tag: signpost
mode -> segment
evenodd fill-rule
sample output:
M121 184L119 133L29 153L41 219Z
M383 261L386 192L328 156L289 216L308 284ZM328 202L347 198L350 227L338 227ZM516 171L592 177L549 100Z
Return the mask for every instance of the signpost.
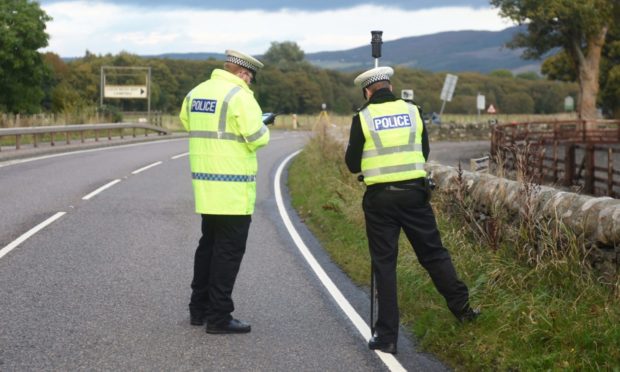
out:
M413 101L414 97L414 91L411 89L404 89L402 90L401 91L401 97L403 100L412 101Z
M105 85L104 88L104 98L126 98L147 99L147 86L135 85L128 85L124 86L120 85Z
M440 117L442 115L445 107L446 102L451 102L455 89L458 80L458 76L450 74L447 74L444 83L440 96L440 99L443 101L440 113Z
M147 99L147 119L150 123L151 95L151 67L115 66L101 66L101 73L100 98L100 106L103 107L104 98L123 99ZM113 79L113 84L108 84L108 78ZM137 84L135 80L141 81ZM126 81L128 84L121 84Z
M564 108L566 112L570 112L574 111L574 100L572 96L566 96L564 100Z
M486 106L485 97L484 95L478 94L477 97L477 107L478 121L480 121L480 115L481 111L485 109Z

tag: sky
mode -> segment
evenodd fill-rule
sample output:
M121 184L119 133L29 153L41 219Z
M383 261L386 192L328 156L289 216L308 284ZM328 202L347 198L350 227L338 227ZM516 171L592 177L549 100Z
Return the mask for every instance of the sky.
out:
M370 44L370 30L383 30L383 41L447 31L470 30L483 30L498 31L514 25L500 16L497 9L491 7L487 0L401 0L379 1L351 0L317 0L313 1L283 0L232 0L224 1L190 0L169 1L163 0L39 0L41 7L53 20L47 23L47 31L50 36L49 45L44 51L51 51L63 57L81 57L88 51L97 54L116 54L123 51L141 55L200 52L222 53L229 48L256 55L267 51L272 42L294 41L306 53L349 49Z

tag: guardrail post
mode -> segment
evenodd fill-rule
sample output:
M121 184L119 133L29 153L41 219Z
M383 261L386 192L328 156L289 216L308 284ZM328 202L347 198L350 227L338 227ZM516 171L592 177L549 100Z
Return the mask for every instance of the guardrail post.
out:
M20 135L16 135L16 150L19 150L20 148L20 140L21 136Z
M84 143L84 131L80 131L81 144L82 143Z
M66 138L66 143L67 145L70 144L70 134L69 132L65 132Z
M50 139L51 137L50 144L51 146L55 146L55 141L54 143L55 138L54 137L54 133L52 132L50 132Z
M571 186L573 182L575 171L575 144L571 143L567 143L565 146L565 151L564 174L564 186Z
M113 139L111 137L111 131L109 128L107 131L108 136L108 140L109 140Z
M37 135L35 132L33 135L33 145L36 149L38 146L38 142Z
M123 131L124 133L124 129L122 128L120 128L120 139L123 139L124 138Z
M99 141L98 130L95 129L94 131L95 137L95 142L98 142Z
M133 136L135 139L136 135L136 129L134 126L132 133L133 131Z
M586 171L584 192L588 194L594 194L595 173L595 169L594 144L587 144L586 149L585 158L586 156Z

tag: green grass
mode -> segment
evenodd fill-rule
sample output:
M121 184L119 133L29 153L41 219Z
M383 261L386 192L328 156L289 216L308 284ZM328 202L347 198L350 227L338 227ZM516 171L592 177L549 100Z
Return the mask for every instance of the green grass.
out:
M458 273L469 287L473 305L481 308L483 314L476 322L463 325L456 322L417 260L407 241L401 236L398 270L399 298L402 323L414 333L423 349L436 355L454 369L467 371L490 370L602 370L620 371L620 301L617 282L605 285L600 283L595 273L585 264L583 243L565 230L537 225L535 229L539 234L534 241L528 240L530 227L506 221L500 223L500 240L491 245L488 238L476 233L454 206L455 197L437 192L433 202L444 244L450 251ZM291 165L289 183L294 206L334 260L358 285L367 286L369 281L369 257L360 202L365 188L345 168L340 144L313 140Z

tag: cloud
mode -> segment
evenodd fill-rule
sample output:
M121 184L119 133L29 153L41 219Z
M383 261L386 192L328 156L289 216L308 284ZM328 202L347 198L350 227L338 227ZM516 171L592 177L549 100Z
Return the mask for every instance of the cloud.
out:
M43 9L54 18L48 25L50 44L46 50L52 51L64 57L83 55L86 49L95 54L117 53L122 50L143 55L184 52L222 52L226 49L231 48L254 54L262 54L268 49L271 41L296 41L305 52L349 49L369 43L371 29L384 30L384 41L406 37L452 30L474 29L479 30L500 30L512 25L499 17L497 10L490 8L450 7L419 10L405 10L392 7L365 5L344 9L317 11L282 9L277 11L251 10L234 11L228 10L173 9L151 8L81 1L44 4Z
M108 3L113 3L119 5L127 5L148 8L156 7L160 8L177 9L188 8L198 10L262 10L272 11L285 9L308 10L312 11L348 8L364 5L371 5L380 6L385 5L385 1L369 0L315 0L311 1L301 0L239 0L227 1L201 0L179 0L175 1L167 0L102 0ZM461 6L470 7L489 7L489 0L483 0L390 0L389 5L393 7L412 10L439 7ZM65 2L67 0L41 0L43 5Z

